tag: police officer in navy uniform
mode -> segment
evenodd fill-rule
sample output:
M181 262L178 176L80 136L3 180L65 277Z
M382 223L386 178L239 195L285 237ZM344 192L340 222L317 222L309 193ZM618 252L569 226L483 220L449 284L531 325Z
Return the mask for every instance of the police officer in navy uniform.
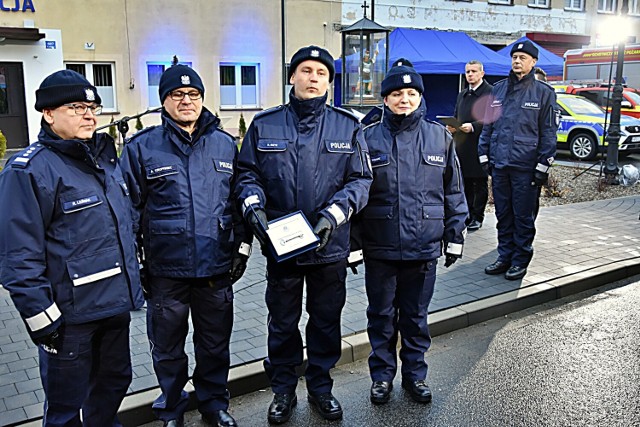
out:
M350 217L366 204L371 178L367 148L357 119L351 113L326 105L329 86L334 76L334 60L327 50L316 46L300 48L292 57L289 76L291 84L290 102L257 115L248 129L239 157L238 193L244 215L258 239L264 243L266 238L259 224L301 210L320 238L320 247L280 263L265 251L267 258L268 357L265 366L274 394L268 413L269 423L282 423L288 420L297 401L295 390L298 381L295 368L303 362L303 345L298 326L302 311L303 284L306 280L307 294L306 307L309 317L306 329L308 363L305 374L309 401L325 419L333 420L342 418L342 407L331 392L333 383L329 372L341 355L340 315L346 299L346 261L349 251Z
M370 151L374 177L369 196L369 203L358 217L358 225L361 232L365 269L365 284L369 305L367 309L368 324L367 329L372 349L368 360L372 382L369 399L375 404L383 404L389 401L397 368L396 344L400 333L401 341L400 358L402 362L402 386L414 401L425 404L431 401L431 392L426 382L427 370L425 355L431 342L427 321L428 307L434 291L437 259L445 252L445 267L449 267L462 256L467 210L461 172L452 137L443 125L425 120L426 107L422 94L424 90L422 78L407 60L401 59L390 69L381 85L381 93L384 98L384 109L381 121L366 127L364 133Z
M170 426L181 426L188 403L188 395L183 389L188 380L188 359L184 349L189 327L188 320L190 311L194 328L193 339L196 365L192 377L200 411L206 423L222 426L236 426L235 421L228 412L229 396L227 385L230 362L229 344L233 320L233 295L232 284L243 275L251 247L243 241L242 219L236 212L231 199L236 176L237 149L233 137L219 129L219 119L202 106L205 90L200 76L189 66L173 65L162 74L159 85L159 93L162 104L162 124L139 132L126 144L122 157L122 165L138 216L137 233L141 235L144 251L145 283L148 293L148 309L147 324L154 368L162 393L152 405L156 416Z
M41 378L45 395L43 426L89 425L94 426L119 426L117 412L132 379L129 340L130 311L141 307L144 301L140 284L138 263L132 229L131 202L128 190L117 162L117 154L113 139L105 133L95 134L101 99L96 89L82 75L70 70L61 70L46 77L36 92L35 108L43 113L38 141L11 158L0 175L0 198L5 202L0 205L0 282L8 289L33 341L38 347Z
M497 220L498 240L498 259L485 268L485 273L492 275L505 273L507 280L518 280L525 276L533 254L533 241L535 234L535 221L541 186L547 182L549 170L556 154L556 134L559 118L555 92L549 85L535 78L533 70L538 57L538 50L532 42L527 40L513 46L511 50L512 68L508 77L494 85L492 104L488 107L484 127L478 145L479 162L492 175L492 188Z

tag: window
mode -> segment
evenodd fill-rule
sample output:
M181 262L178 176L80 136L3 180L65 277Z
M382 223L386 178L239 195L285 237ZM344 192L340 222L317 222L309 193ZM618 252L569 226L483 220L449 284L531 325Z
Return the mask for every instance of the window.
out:
M550 6L551 0L528 0L528 4L530 7L549 8Z
M615 13L617 10L617 0L598 0L598 12L603 13Z
M221 108L259 108L259 68L257 64L242 64L220 63L220 80Z
M285 103L289 101L289 96L290 92L293 87L293 85L291 85L288 77L286 77L286 83L284 86L285 93L284 94ZM290 63L285 64L285 75L289 77L290 67Z
M511 5L513 4L513 0L488 0L488 3L493 4L498 4Z
M103 112L117 112L116 95L114 80L113 63L66 63L66 69L75 71L83 75L91 84L95 86L102 101L103 108Z
M565 0L565 10L578 11L584 11L584 0Z
M640 15L640 1L638 0L630 0L629 3L629 12L628 10L629 15Z
M159 98L159 86L160 78L165 69L171 66L170 62L165 63L159 62L147 62L148 91L148 106L150 109L158 107L163 104ZM185 65L191 67L191 62L180 62L181 65Z

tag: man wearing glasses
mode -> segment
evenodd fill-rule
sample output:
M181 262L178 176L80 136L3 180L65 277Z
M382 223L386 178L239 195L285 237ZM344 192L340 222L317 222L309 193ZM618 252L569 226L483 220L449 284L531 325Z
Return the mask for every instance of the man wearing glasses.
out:
M35 108L43 113L38 141L10 159L0 176L0 273L0 282L8 289L33 341L38 347L41 379L45 395L43 426L86 424L108 426L118 426L117 412L132 378L129 342L130 311L144 305L132 229L131 201L119 167L113 139L104 133L95 134L101 99L96 89L81 74L64 69L45 78L36 92Z
M220 426L236 426L235 420L228 414L229 398L227 383L230 363L229 344L233 319L233 297L232 284L243 275L251 247L243 241L242 220L235 212L231 196L235 180L237 149L233 138L218 128L219 120L203 106L204 86L198 74L188 66L174 65L161 74L159 93L163 108L161 125L146 129L133 136L125 147L121 161L138 218L134 227L144 250L144 286L147 293L147 324L154 369L162 392L152 406L156 415L167 426L181 426L189 397L183 389L188 380L188 359L184 349L189 327L188 320L190 310L194 329L193 339L196 365L192 376L200 411L205 422Z

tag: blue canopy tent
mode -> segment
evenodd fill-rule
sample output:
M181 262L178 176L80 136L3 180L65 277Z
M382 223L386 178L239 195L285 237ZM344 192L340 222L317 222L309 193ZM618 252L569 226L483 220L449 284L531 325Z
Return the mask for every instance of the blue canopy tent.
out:
M539 49L539 57L536 66L542 68L548 76L562 76L563 74L564 59L561 57L547 50L524 36L504 48L497 51L497 53L507 58L511 57L510 53L513 46L526 40L530 41Z
M465 64L471 60L478 60L482 62L487 76L507 76L511 68L510 60L500 55L476 41L463 32L448 32L444 31L397 28L390 33L389 40L389 65L400 58L406 58L412 62L416 70L422 75L425 88L425 98L428 108L428 117L434 120L436 115L451 115L455 107L455 101L459 91L460 75L464 73ZM337 73L342 71L342 60L338 59L335 63ZM340 100L339 85L335 85L336 90L335 97L338 106Z

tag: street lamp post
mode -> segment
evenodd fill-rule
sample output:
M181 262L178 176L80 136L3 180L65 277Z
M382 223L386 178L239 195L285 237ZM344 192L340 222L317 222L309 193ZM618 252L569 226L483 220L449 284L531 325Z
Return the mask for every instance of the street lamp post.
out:
M620 109L623 96L623 88L622 84L624 59L625 41L623 36L619 42L618 46L615 82L612 97L612 106L610 124L607 133L606 140L608 144L607 149L605 171L606 183L616 185L619 183L617 178L619 173L618 162L618 154L619 142L621 135L620 119L621 115ZM623 0L620 12L621 17L627 16L628 11L628 0Z

